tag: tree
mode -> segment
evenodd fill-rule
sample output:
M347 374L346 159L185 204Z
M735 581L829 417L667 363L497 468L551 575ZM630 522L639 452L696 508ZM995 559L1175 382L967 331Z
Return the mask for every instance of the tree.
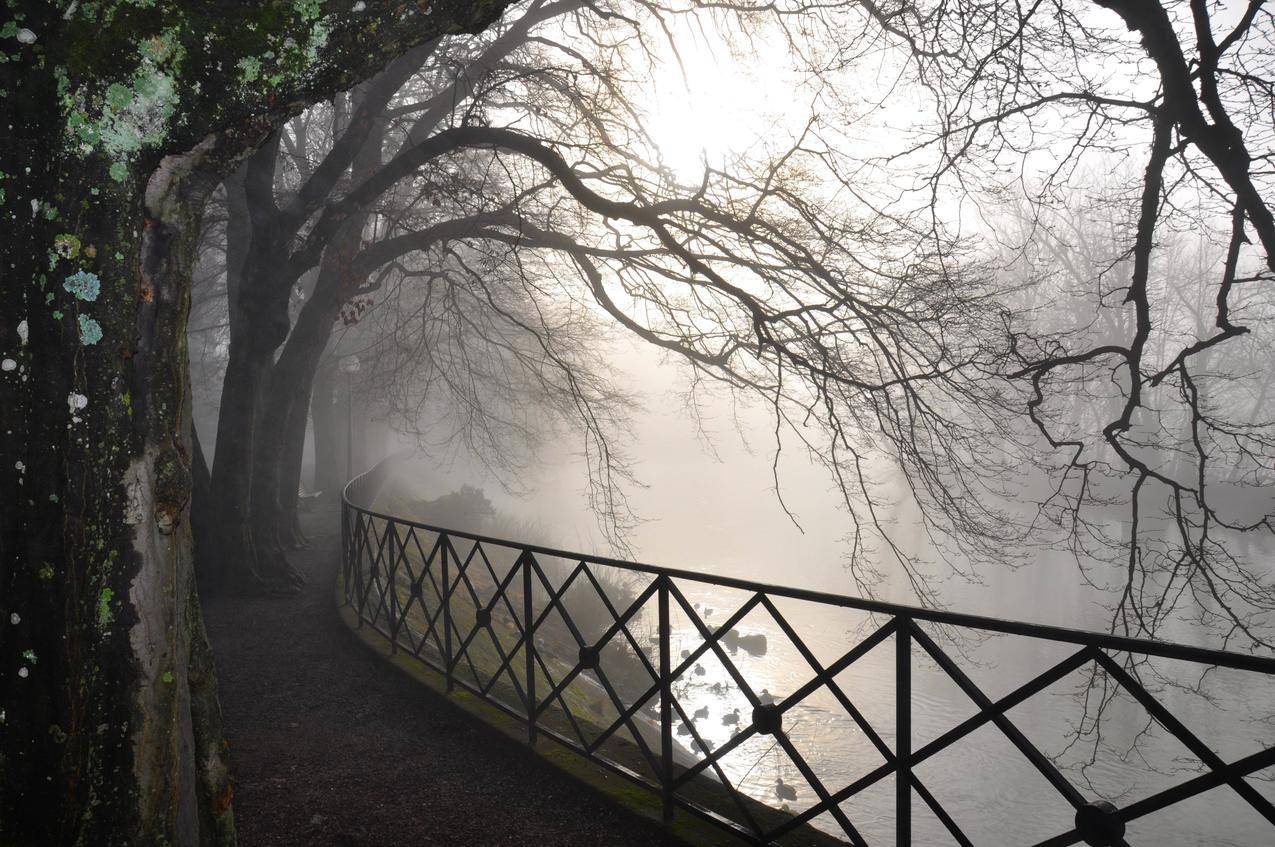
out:
M955 425L912 430L906 421L918 403L895 395L875 423L851 416L859 443L880 443L900 462L901 498L916 500L942 555L961 573L976 561L1005 562L1010 543L1052 544L1047 527L1061 521L1065 531L1099 533L1114 507L1122 507L1130 532L1114 542L1111 576L1119 579L1111 626L1128 634L1156 635L1170 620L1198 619L1229 644L1267 647L1275 600L1272 578L1238 552L1275 527L1239 490L1269 487L1275 434L1264 414L1222 402L1242 392L1262 396L1241 371L1265 345L1267 301L1251 293L1270 281L1275 243L1267 149L1272 137L1271 14L1260 0L1234 8L1208 3L1050 2L1016 7L980 0L936 2L846 0L827 4L716 4L787 45L805 70L801 89L816 106L793 152L822 182L821 195L847 199L854 220L893 225L891 255L904 256L910 241L923 274L937 268L1000 279L974 296L1012 289L1018 284L990 246L1007 238L1000 216L1028 211L1020 242L1001 245L1010 253L1030 253L1060 220L1056 213L1077 191L1104 192L1112 205L1110 237L1120 245L1104 266L1087 270L1095 322L1060 330L1007 311L1003 338L949 372L982 381L927 412L952 415ZM1177 276L1170 252L1179 231L1203 232L1219 258L1197 285L1156 275L1157 267ZM1104 417L1097 429L1079 436L1070 409ZM1175 319L1184 302L1209 305L1193 326ZM884 549L922 585L926 580L888 540ZM871 485L858 484L861 513L872 514ZM1035 502L1036 516L1015 514L1019 496ZM1070 262L1085 247L1072 238L1060 246ZM922 285L918 272L901 266L900 275ZM822 422L840 434L835 413ZM858 232L823 232L854 241Z
M233 827L213 672L191 574L189 397L184 333L199 218L208 193L292 114L375 73L382 61L444 32L480 28L500 11L500 3L408 5L371 0L354 4L26 4L2 30L5 49L3 207L10 230L0 249L6 280L0 295L0 343L7 363L0 379L3 476L0 515L0 664L0 843L231 843Z
M59 840L214 841L230 831L212 678L190 577L188 502L192 469L184 328L201 211L216 184L235 172L228 203L246 202L262 238L225 234L235 275L237 308L231 319L242 438L229 428L225 455L253 462L267 373L290 330L291 286L345 239L349 252L374 205L433 163L480 162L511 175L492 191L513 190L514 221L491 218L447 238L453 292L481 292L460 262L501 246L546 257L546 272L638 336L685 359L699 376L771 399L782 438L795 438L830 468L856 524L854 564L863 577L882 551L904 567L922 598L937 601L912 556L890 538L876 454L889 454L934 534L950 538L958 558L998 558L1005 538L997 484L1022 457L1051 475L1052 493L1038 505L1084 518L1122 485L1132 520L1113 625L1130 633L1156 633L1183 596L1230 642L1268 644L1259 628L1274 607L1268 580L1235 554L1236 537L1270 532L1269 516L1237 514L1220 477L1266 486L1275 449L1268 421L1237 419L1212 398L1247 396L1260 408L1263 389L1221 385L1205 365L1261 337L1265 301L1239 295L1270 281L1275 233L1265 149L1270 143L1269 14L1257 0L1230 13L1205 3L1053 3L1007 9L997 2L637 5L582 5L565 30L591 51L535 35L524 60L508 55L448 91L456 100L403 104L421 115L455 116L405 138L359 182L331 192L377 128L374 86L356 95L348 116L351 142L303 176L308 189L277 206L272 172L284 122L306 106L369 79L380 66L363 48L373 40L394 57L454 27L480 28L500 4L274 3L250 6L157 3L74 3L25 9L0 31L5 47L3 205L11 231L3 256L0 554L5 841L46 834L51 809ZM771 157L706 169L698 185L683 185L654 159L610 72L647 44L647 23L693 14L733 21L742 33L787 33L817 92L815 115ZM976 199L984 212L1025 183L1034 209L1049 209L1085 157L1111 153L1140 157L1120 231L1129 270L1109 339L1024 325L997 308L1000 285L969 239L988 234L948 198ZM1207 321L1156 323L1169 292L1152 283L1153 260L1175 226L1219 234L1223 261L1213 270ZM885 155L850 136L848 117L870 116L897 86L934 116ZM237 523L223 554L254 567L251 474L214 470L212 488ZM1095 438L1073 439L1051 398L1106 382L1120 397ZM338 264L342 302L389 259L359 239L353 276ZM439 221L407 220L378 242L417 251ZM297 401L279 430L295 432ZM1161 462L1166 439L1182 462ZM1012 411L1035 427L1032 442ZM547 73L526 74L554 54Z
M1025 195L1036 213L1032 237L1050 229L1050 210L1089 174L1086 165L1110 169L1112 156L1140 163L1119 186L1124 213L1113 218L1121 247L1095 276L1094 290L1107 289L1097 308L1110 330L1100 340L1085 332L1038 333L1021 324L1011 326L1015 364L1002 374L1023 395L1017 404L1036 428L1045 455L1037 465L1051 469L1051 493L1040 500L1042 512L1064 511L1080 526L1121 487L1130 529L1122 551L1122 585L1113 610L1112 627L1130 634L1155 635L1175 616L1186 615L1216 628L1223 642L1267 647L1275 594L1270 577L1234 553L1237 535L1271 533L1270 518L1243 508L1226 478L1243 479L1245 486L1270 486L1273 434L1266 419L1208 401L1211 388L1233 380L1268 312L1259 299L1240 294L1269 282L1275 265L1275 225L1265 150L1271 138L1270 14L1259 1L1234 10L1200 0L1171 4L1098 1L1091 4L1042 4L1010 10L992 4L961 2L958 14L937 14L939 4L858 4L865 39L883 38L906 57L905 76L920 87L934 119L875 164L912 162L921 198L937 223L944 214L935 199L947 192L996 208L994 200ZM1169 276L1156 279L1154 265L1183 228L1216 240L1220 259L1194 290ZM1064 405L1053 402L1076 388L1096 395L1115 388L1114 402L1091 437L1073 435ZM1207 319L1185 327L1166 311L1184 290L1192 302L1209 301ZM1165 451L1179 455L1171 464L1160 461ZM1237 369L1222 365L1229 354Z
M293 240L285 259L275 241L267 252L288 272L267 274L259 284L273 286L274 315L282 315L291 284L321 261L327 267L300 310L277 364L300 363L266 403L305 408L287 387L309 385L333 319L373 274L415 251L441 256L452 242L482 252L494 241L513 255L556 253L552 289L556 298L589 300L626 330L685 358L701 375L768 398L782 420L815 416L833 436L819 446L803 427L791 428L835 473L859 528L854 559L860 575L871 571L869 536L887 537L873 501L851 496L873 488L867 463L872 434L915 471L916 489L934 505L934 521L959 529L964 541L989 552L995 515L947 494L943 475L968 473L976 466L976 440L996 399L978 384L975 362L993 355L987 299L974 275L935 262L957 246L944 239L921 251L898 252L902 229L887 220L864 223L811 190L824 166L803 148L804 136L765 160L729 172L706 170L702 186L682 186L660 162L642 126L641 107L625 89L633 51L651 58L642 34L678 12L648 6L628 12L601 6L535 2L477 47L466 46L454 62L437 46L430 60L464 71L403 86L397 99L380 95L375 102L402 119L392 133L398 148L383 145L392 130L372 129L354 141L370 145L364 178L333 182L326 199L309 190L315 177L348 138L336 127L327 152L306 152L301 130L283 135L282 145L297 164L279 169L264 153L259 167L299 176L277 202L285 210L311 196L314 218L305 228L285 227ZM278 504L296 489L295 469L253 468L250 476L265 483L247 514L278 516L261 530L268 538L290 523ZM585 407L579 412L594 440L600 478L614 481L612 452ZM495 218L479 216L463 197L505 197ZM978 424L944 418L958 397L973 402ZM554 15L567 17L566 32L554 38L531 28ZM610 481L593 489L605 515L619 499ZM246 410L223 403L222 420L245 421ZM889 549L911 572L912 558L891 542ZM413 201L384 213L377 207L404 197ZM282 451L268 448L255 454L273 463ZM536 287L517 273L511 280L529 293ZM263 206L276 204L258 176ZM287 420L287 412L262 408L257 413ZM894 403L921 400L900 416ZM386 225L369 230L369 215L377 215ZM266 439L287 427L261 427ZM545 235L539 243L522 237L534 230ZM609 290L611 278L622 280L623 292ZM946 320L951 332L934 332Z
M348 111L334 109L330 145L314 164L304 159L315 151L302 130L291 136L276 134L227 181L227 202L235 225L226 231L230 333L209 506L217 527L217 559L234 572L220 575L225 581L247 590L286 588L296 580L281 551L296 541L295 498L300 449L316 360L323 347L314 337L319 321L308 319L299 334L312 342L294 345L277 364L274 359L292 327L289 311L297 281L319 264L326 248L331 248L321 301L329 303L331 284L359 287L344 277L337 258L359 239L369 211L364 207L378 197L376 191L342 209L340 222L329 214L319 232L306 231L313 217L345 192L348 168L356 185L367 180L380 165L387 103L438 51L438 41L427 43L395 60L384 71L351 94ZM497 56L519 42L531 26L580 4L536 2L490 45L489 54ZM423 135L466 94L466 77L450 79L415 120L417 135ZM282 143L301 153L289 161L295 181L281 198L276 198L278 152ZM479 53L476 70L492 57Z

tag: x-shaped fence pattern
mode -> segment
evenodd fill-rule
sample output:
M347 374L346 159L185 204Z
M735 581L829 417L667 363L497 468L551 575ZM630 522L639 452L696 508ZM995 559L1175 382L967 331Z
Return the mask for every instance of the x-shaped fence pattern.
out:
M981 728L993 725L1074 810L1074 825L1039 845L1124 845L1127 823L1221 786L1229 786L1268 822L1275 843L1275 806L1245 778L1275 765L1275 746L1227 762L1170 712L1144 685L1129 658L1156 657L1266 674L1275 673L1275 659L862 600L575 554L436 527L372 511L366 494L377 482L366 475L347 486L342 507L344 591L359 620L446 677L448 687L466 688L526 723L529 741L543 734L660 795L667 819L680 807L763 845L797 832L821 815L830 815L852 845L868 843L841 804L890 777L895 789L894 831L897 845L912 844L913 795L925 804L958 845L974 843L915 772L918 766ZM1084 793L1008 718L1009 711L1080 669L1098 669L1120 686L1204 766L1199 774L1122 807ZM1074 645L1077 650L993 701L920 624L1039 638ZM880 756L883 763L840 788L828 787L785 731L785 716L817 691L832 695ZM810 679L779 701L756 692L723 641L746 616L759 610L767 614L809 667ZM818 801L807 809L779 816L770 813L733 783L722 762L731 752L760 735L772 739L788 756ZM713 750L675 694L673 686L709 655L719 661L752 708L734 736ZM913 657L919 647L976 705L978 712L916 749L912 748ZM832 662L821 662L775 602L782 597L869 612L885 622ZM894 641L895 727L892 746L870 722L836 677L869 652ZM584 672L591 672L617 716L608 726L589 726L573 709L567 690ZM681 587L691 583L729 588L747 598L722 624L710 625ZM624 696L602 662L604 649L618 644L641 670L641 684ZM579 590L591 591L606 614L601 634L583 632L564 597ZM578 650L568 663L548 656L536 639L550 621L568 631ZM641 582L629 604L618 608L595 571L619 568ZM675 609L690 623L702 643L674 657L670 620ZM653 657L633 626L651 602L657 606ZM711 773L730 807L706 803L691 787ZM674 755L675 723L703 754L692 761ZM607 753L617 741L633 753L623 760ZM511 562L492 563L493 549L514 557ZM569 564L554 577L544 563Z

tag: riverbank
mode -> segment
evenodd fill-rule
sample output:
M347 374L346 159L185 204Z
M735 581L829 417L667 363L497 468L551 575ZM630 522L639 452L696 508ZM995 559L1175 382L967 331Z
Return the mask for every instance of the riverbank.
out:
M300 595L286 598L214 598L205 605L206 622L217 660L224 717L235 780L235 813L241 847L292 845L390 847L394 845L661 845L684 847L683 843L654 823L631 814L432 691L423 688L386 663L368 661L366 648L353 639L335 612L332 588L338 566L339 520L334 504L326 503L303 522L312 544L289 558L308 581Z

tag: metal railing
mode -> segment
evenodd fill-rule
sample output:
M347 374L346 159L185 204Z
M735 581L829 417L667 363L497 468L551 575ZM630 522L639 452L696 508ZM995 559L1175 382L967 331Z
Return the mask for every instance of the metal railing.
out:
M958 845L974 844L917 773L918 766L985 726L994 726L1075 811L1071 827L1036 843L1040 845L1124 845L1127 824L1221 786L1228 786L1264 819L1275 844L1275 805L1245 778L1275 765L1275 745L1227 761L1178 719L1139 677L1136 660L1156 658L1267 675L1275 674L1273 658L873 601L573 553L436 526L376 511L369 507L386 471L380 466L349 483L342 495L344 597L357 613L360 626L372 625L389 640L391 651L406 650L445 677L448 690L463 687L525 723L528 741L546 736L650 790L661 799L666 821L680 808L731 830L752 843L768 844L805 831L818 815L830 816L852 845L868 843L841 804L893 776L895 843L913 843L913 797L919 798ZM1106 674L1203 765L1196 774L1123 806L1085 793L1009 719L1011 710L1080 669ZM839 789L830 789L812 769L785 730L785 715L816 691L829 691L884 761ZM1031 637L1078 648L1008 693L992 700L922 625ZM756 609L767 612L811 670L811 679L780 700L756 691L724 646L737 624ZM764 805L741 793L722 767L723 758L750 738L771 737L796 766L818 801L802 811L767 814ZM713 750L672 691L709 654L719 660L751 707L730 740ZM977 712L921 746L913 746L912 682L915 655L927 656L976 706ZM831 662L821 662L779 607L787 599L870 613L881 624ZM894 642L894 745L888 743L838 682L838 675L874 648ZM591 737L564 693L586 671L596 679L618 716ZM687 584L742 591L745 601L721 623L711 626L684 589ZM643 672L646 684L625 698L603 667L602 653L619 644ZM573 587L595 591L609 623L598 633L583 633L564 598ZM556 613L579 649L565 665L547 654L537 637ZM612 568L641 580L624 609L617 606L596 571ZM670 637L672 609L688 619L703 643L676 656ZM653 601L657 624L646 640L656 655L649 656L633 626ZM675 721L703 755L688 758L675 755ZM629 756L608 754L623 734ZM492 564L496 549L504 554L505 565ZM556 572L545 563L572 563Z

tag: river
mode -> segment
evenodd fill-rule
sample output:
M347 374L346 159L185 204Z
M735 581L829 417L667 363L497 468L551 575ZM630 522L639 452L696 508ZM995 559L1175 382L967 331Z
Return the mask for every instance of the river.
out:
M630 536L635 557L654 564L841 594L857 592L845 566L845 520L826 476L790 449L781 463L782 494L805 531L788 519L771 489L771 458L764 410L748 408L710 420L712 451L671 394L647 390L647 408L636 416L630 449L645 488L631 492L634 509L645 521ZM1081 696L1090 678L1087 665L1009 712L1009 718L1043 753L1054 758L1081 794L1124 806L1200 773L1197 760L1126 697L1108 704L1096 733ZM995 726L986 725L918 767L916 774L976 845L1034 844L1072 827L1073 808ZM1110 624L1109 594L1078 579L1075 561L1061 551L1043 551L1022 567L985 573L980 583L950 577L941 583L941 596L953 610L1100 631ZM1172 687L1157 691L1158 698L1227 762L1275 744L1275 679L1220 669L1207 677L1208 698ZM545 471L517 496L500 495L489 479L484 486L499 510L538 527L543 542L568 549L607 553L584 502L582 464L568 442L558 442L542 456ZM1129 845L1275 845L1275 828L1226 786L1130 823ZM883 759L834 695L825 687L788 711L783 725L793 745L831 792L880 765ZM1027 638L1000 636L978 641L937 633L940 644L993 701L1065 657L1076 648ZM819 799L793 762L769 735L746 741L720 761L727 779L761 801L803 811ZM750 706L721 662L710 652L675 687L675 694L702 737L718 748L749 722ZM775 621L758 608L737 624L741 635L765 637L765 651L737 648L729 657L757 691L781 700L814 674ZM956 684L915 648L913 655L913 750L978 712ZM894 641L887 639L836 677L844 692L890 748L894 743ZM812 603L780 601L780 610L822 664L833 662L881 623L859 613ZM893 844L894 781L887 776L840 807L870 844ZM749 595L689 582L678 585L710 626L723 622ZM921 800L913 799L914 843L934 846L954 841ZM635 385L662 385L660 363L640 351L625 359ZM697 630L675 606L673 624L674 657L702 644ZM913 602L900 575L891 572L878 590L884 599ZM455 466L436 478L439 493L482 475ZM1146 669L1176 680L1188 679L1192 669L1183 663L1157 662ZM1248 778L1258 792L1275 801L1275 768ZM1176 640L1205 644L1209 635L1183 624L1174 632ZM636 633L654 632L653 601L632 624ZM827 812L814 822L831 833L841 830ZM682 729L678 741L689 749L691 739ZM925 552L918 531L915 550Z

